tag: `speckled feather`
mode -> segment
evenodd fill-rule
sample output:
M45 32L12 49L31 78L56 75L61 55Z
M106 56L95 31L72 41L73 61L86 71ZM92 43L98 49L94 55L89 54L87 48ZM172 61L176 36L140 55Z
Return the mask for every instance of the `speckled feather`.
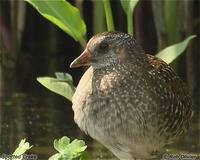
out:
M74 117L76 122L81 129L95 139L102 143L120 159L147 159L153 157L152 153L159 150L165 145L171 143L185 131L188 127L192 112L191 110L192 102L186 86L169 66L161 60L153 56L144 53L140 47L130 35L117 32L107 32L93 37L88 44L88 47L95 45L96 41L102 41L102 37L107 38L107 43L118 42L122 49L116 48L112 50L121 53L117 55L118 58L105 64L104 66L99 67L94 65L87 70L79 82L77 89L73 97L73 103ZM119 41L121 38L123 42Z

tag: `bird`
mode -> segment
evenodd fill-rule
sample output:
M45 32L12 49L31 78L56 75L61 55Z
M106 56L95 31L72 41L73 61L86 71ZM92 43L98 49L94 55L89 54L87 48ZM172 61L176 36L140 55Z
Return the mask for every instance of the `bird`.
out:
M166 145L174 142L185 133L188 129L192 115L192 100L187 86L177 75L169 65L162 60L152 55L146 53L131 35L118 31L108 31L94 35L88 42L82 54L75 59L69 66L72 68L88 66L88 68L80 80L72 99L72 108L74 112L74 119L81 130L88 134L94 139L101 143L113 153L117 158L125 160L145 160L155 158L160 150Z

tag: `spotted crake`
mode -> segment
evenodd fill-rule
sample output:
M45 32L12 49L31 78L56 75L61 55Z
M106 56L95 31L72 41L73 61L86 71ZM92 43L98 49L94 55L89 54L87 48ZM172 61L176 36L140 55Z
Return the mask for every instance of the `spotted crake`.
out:
M144 53L143 49L138 45L133 37L127 34L119 32L103 32L91 38L82 54L72 62L71 67L90 66L81 79L78 85L75 93L73 97L73 102L74 118L79 127L86 133L104 145L115 155L120 159L149 159L154 157L156 152L160 150L165 145L173 142L187 130L192 113L192 102L186 86L182 81L175 73L170 66L160 59Z

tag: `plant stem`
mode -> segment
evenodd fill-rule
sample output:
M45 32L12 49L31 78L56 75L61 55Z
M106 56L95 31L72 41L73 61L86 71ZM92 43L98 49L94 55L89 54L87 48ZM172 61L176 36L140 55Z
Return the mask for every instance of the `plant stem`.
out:
M93 13L93 34L94 34L105 31L106 30L105 17L104 7L102 1L96 0L91 1L93 2L93 8L94 6ZM97 21L98 19L98 23Z
M87 43L85 38L83 37L79 39L79 42L84 49Z
M134 33L133 28L133 15L131 10L129 10L127 14L127 18L128 28L128 34L133 35L133 31Z
M106 16L107 25L108 31L112 31L115 30L114 27L113 18L111 9L110 0L103 0L104 7Z

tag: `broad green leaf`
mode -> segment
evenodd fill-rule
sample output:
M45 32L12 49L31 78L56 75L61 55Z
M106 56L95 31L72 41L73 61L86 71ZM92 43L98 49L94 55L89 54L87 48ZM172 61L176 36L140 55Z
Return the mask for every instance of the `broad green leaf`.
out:
M161 51L157 54L156 53L156 57L160 58L164 61L169 64L170 63L177 58L180 54L184 52L190 41L191 40L197 36L193 35L191 36L190 36L186 39L181 42L177 43L166 48Z
M72 141L68 146L68 153L70 153L70 154L75 156L79 156L81 152L82 152L88 147L84 144L86 143L82 140L78 140L76 139Z
M59 72L55 72L55 75L58 80L61 81L67 82L71 85L73 85L73 79L71 75L67 73Z
M130 11L132 13L133 12L135 7L139 0L121 0L121 4L125 13L128 14Z
M22 139L19 144L18 148L14 151L13 155L18 156L22 155L23 154L28 150L33 147L31 146L30 146L29 142L26 142L26 139Z
M60 153L57 153L50 157L49 160L53 160L57 159L64 160L71 160L77 158L81 158L82 156L86 157L83 153L87 147L85 144L86 143L82 140L76 140L78 139L73 140L70 144L70 139L67 137L66 136L62 137L62 138L58 140L54 140L54 148Z
M82 39L86 32L86 27L84 22L81 18L79 10L75 7L71 5L71 4L64 0L24 0L28 2L32 5L32 6L36 8L39 13L47 19L59 27L68 34L73 37L76 41Z
M57 140L56 138L54 141L54 148L59 152L63 154L64 154L65 149L66 149L70 142L70 139L67 137L66 136L62 137L62 138Z
M62 80L50 77L38 77L37 80L39 82L44 86L50 90L58 94L63 96L71 101L72 99L72 97L75 91L75 88L72 84L72 80L70 83L68 78L67 77L66 81L62 79Z

